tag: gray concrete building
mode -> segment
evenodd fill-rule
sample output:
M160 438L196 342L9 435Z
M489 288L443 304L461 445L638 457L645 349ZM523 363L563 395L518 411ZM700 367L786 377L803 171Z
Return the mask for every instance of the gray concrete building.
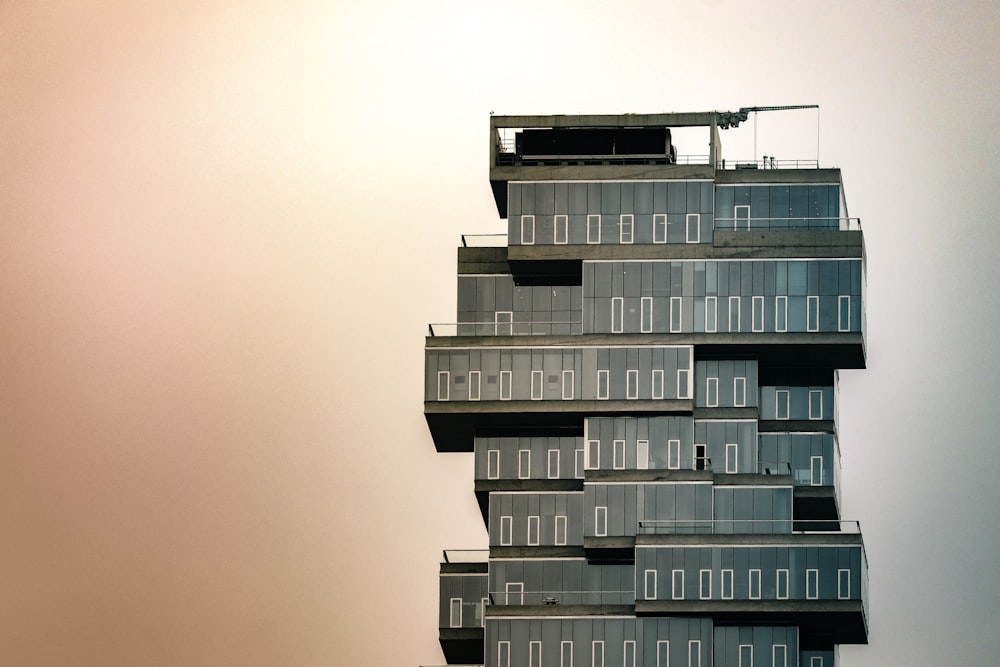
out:
M458 310L455 324L432 325L425 347L425 416L437 450L475 452L474 489L490 537L488 552L446 551L440 570L439 640L448 663L516 667L834 667L839 644L868 643L867 562L858 523L839 515L838 369L865 367L865 254L860 222L848 216L840 171L811 161L753 160L726 164L721 157L721 131L748 118L742 111L594 116L491 116L488 173L499 216L509 230L503 239L465 238L458 252ZM702 155L679 153L671 136L681 130L703 132Z

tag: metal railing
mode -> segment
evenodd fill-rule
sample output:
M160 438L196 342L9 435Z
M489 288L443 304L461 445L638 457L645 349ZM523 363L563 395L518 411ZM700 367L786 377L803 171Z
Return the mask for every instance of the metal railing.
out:
M718 231L745 231L766 230L789 231L861 231L861 218L836 217L758 218L732 218L716 217L714 221L714 229Z
M855 520L795 520L790 519L686 519L664 520L639 520L638 534L650 535L671 534L797 534L837 532L851 534L860 534L860 523Z
M560 590L534 591L489 591L490 604L494 606L503 605L629 605L635 604L635 594L634 589L624 590L574 591Z
M443 563L477 563L488 562L489 556L489 549L447 549L443 551Z
M748 169L752 170L759 169L819 169L818 160L812 159L778 159L772 156L763 156L762 160L746 159L729 160L723 159L716 164L716 169L724 169L737 170Z
M465 336L521 336L544 335L582 335L582 322L506 322L502 323L490 322L471 322L467 323L428 323L429 336L434 337Z
M462 243L462 247L505 247L507 244L508 234L463 234L461 237Z

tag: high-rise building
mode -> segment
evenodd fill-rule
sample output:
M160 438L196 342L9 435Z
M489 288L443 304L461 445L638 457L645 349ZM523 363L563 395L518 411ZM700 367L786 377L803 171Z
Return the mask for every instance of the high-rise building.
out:
M858 523L839 516L838 369L864 369L864 245L859 220L848 217L839 168L821 168L816 161L758 160L724 163L719 133L760 110L640 115L491 117L489 176L499 215L509 231L497 244L466 237L458 253L458 322L433 326L426 342L425 415L437 450L474 452L474 489L489 536L489 552L446 551L440 572L439 638L447 662L505 667L834 667L839 644L867 643L867 564ZM703 136L701 155L677 154L674 138Z

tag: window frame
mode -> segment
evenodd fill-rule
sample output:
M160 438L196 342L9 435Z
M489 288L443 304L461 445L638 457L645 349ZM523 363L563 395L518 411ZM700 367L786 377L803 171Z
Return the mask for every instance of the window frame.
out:
M562 214L556 214L554 217L554 237L553 239L554 245L563 245L568 244L568 215ZM560 229L562 233L561 235L562 240L560 240Z
M543 400L544 394L544 371L540 370L531 370L530 381L530 399L534 401Z
M640 302L640 333L652 333L653 329L653 297L641 297Z
M685 243L692 244L700 243L700 223L701 213L687 213L685 219ZM692 236L692 220L694 223L694 232Z
M704 327L706 333L716 333L718 328L717 296L705 296L705 320ZM711 322L710 324L709 314L711 314Z
M619 243L622 245L633 244L634 240L634 214L626 214L620 214L619 229Z
M450 370L439 370L437 373L437 401L450 401Z
M612 469L617 470L624 470L626 466L625 445L625 439L614 439L613 444Z
M608 506L595 506L595 537L607 537L607 524Z
M775 298L775 331L782 333L787 332L788 326L787 307L788 297L783 295L777 295Z
M671 574L671 599L676 600L684 600L684 587L685 569L672 569Z
M670 312L669 333L683 333L683 297L670 296Z
M751 332L758 333L764 332L764 296L751 296Z
M535 215L521 215L521 234L520 245L534 245L535 241Z
M547 450L547 469L546 471L547 479L560 479L560 448L551 448ZM553 464L553 454L555 455Z
M513 520L513 515L501 515L500 520L500 533L499 538L500 546L512 546ZM505 538L505 532L506 534L506 541Z
M667 230L668 220L666 214L653 214L653 244L667 244ZM658 223L662 222L662 237L658 233L659 228Z
M601 214L587 214L586 242L588 244L601 244ZM592 235L592 229L596 229L596 235ZM596 223L593 228L592 227L592 223Z
M481 370L469 370L469 401L481 401Z
M531 449L518 449L518 479L521 480L530 479L531 469Z
M623 297L611 297L611 333L623 333L624 327L624 318Z
M500 478L500 450L498 449L487 449L487 480L496 480ZM494 465L494 458L495 460L495 468Z

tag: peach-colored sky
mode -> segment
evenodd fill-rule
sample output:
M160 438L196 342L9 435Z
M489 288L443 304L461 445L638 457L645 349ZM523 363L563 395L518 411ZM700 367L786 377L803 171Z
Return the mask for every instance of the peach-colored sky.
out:
M997 182L1000 10L992 3L622 2L475 3L315 2L11 0L0 5L0 526L0 665L410 665L442 663L436 639L437 567L441 548L483 547L486 536L472 495L470 457L435 454L421 414L424 323L454 320L454 257L460 234L501 232L487 182L488 113L652 112L820 103L820 160L843 168L850 214L862 217L869 256L868 371L843 374L840 400L844 516L862 521L871 567L871 647L842 649L845 665L988 664L1000 649L998 638L997 435L994 401L999 392ZM815 115L808 115L802 146L785 142L790 121L760 117L758 153L815 158ZM723 134L724 147L750 146L745 133Z

